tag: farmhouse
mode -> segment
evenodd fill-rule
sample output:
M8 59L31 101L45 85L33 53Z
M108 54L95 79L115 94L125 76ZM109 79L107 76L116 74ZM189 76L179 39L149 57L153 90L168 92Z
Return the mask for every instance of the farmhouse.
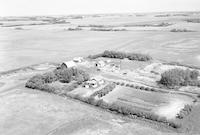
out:
M90 80L86 82L85 85L86 88L90 88L91 87L95 88L99 85L97 85L97 81L95 80Z
M104 83L104 80L100 77L93 77L90 79L95 81L100 85Z
M76 67L76 63L72 61L66 61L68 62L63 62L61 65L62 70L64 68L69 68Z
M92 77L91 79L87 81L84 85L84 87L89 88L95 88L99 86L97 85L101 85L104 84L105 81L101 78L99 77Z

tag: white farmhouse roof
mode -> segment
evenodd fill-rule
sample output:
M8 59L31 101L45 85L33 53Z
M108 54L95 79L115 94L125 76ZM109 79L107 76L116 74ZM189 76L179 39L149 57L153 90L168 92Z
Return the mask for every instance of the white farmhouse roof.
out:
M76 65L76 63L72 61L69 61L61 63L63 64L68 68L75 67Z

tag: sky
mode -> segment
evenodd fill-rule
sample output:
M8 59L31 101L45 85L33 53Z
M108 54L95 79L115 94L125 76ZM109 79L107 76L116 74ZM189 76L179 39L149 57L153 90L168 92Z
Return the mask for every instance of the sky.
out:
M37 15L57 15L80 14L86 14L107 13L123 13L146 12L154 12L177 11L200 11L200 0L0 0L0 16L14 16Z

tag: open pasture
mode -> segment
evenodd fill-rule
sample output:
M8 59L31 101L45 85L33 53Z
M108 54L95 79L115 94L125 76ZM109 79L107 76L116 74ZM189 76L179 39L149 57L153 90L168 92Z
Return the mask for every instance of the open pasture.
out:
M114 90L105 96L104 95L103 100L109 103L123 103L133 107L133 108L140 109L140 111L151 112L158 115L158 116L165 117L168 119L174 119L181 109L187 104L191 105L192 104L194 99L188 96L184 95L174 94L164 93L154 92L142 91L137 89L120 86L117 86Z

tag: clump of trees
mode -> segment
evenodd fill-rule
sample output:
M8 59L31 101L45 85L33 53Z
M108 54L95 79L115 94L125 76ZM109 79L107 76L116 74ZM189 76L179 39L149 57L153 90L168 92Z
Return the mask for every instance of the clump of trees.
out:
M39 75L39 74L32 77L26 82L25 86L29 88L43 90L49 92L54 92L60 88L55 88L54 86L50 85L49 84L56 81L59 81L63 83L68 83L72 81L75 81L75 83L73 83L70 85L63 88L65 90L70 91L77 87L80 84L85 81L89 80L89 74L82 70L75 68L68 68L64 69L58 68L51 72L49 72Z
M148 55L136 53L126 53L124 52L110 51L107 50L103 52L103 53L95 55L91 55L87 57L94 59L95 59L99 57L115 58L121 59L128 58L130 60L145 61L153 60L152 59L152 57Z
M61 69L63 68L57 68L59 69L55 69L53 72L56 76L57 80L58 80L64 83L68 83L72 81L73 80L77 81L79 83L83 83L81 82L85 81L89 80L90 76L89 78L89 74L84 71L80 69L74 68L67 68Z
M167 86L169 88L173 88L177 86L188 86L188 85L192 86L196 86L200 87L200 81L198 80L199 72L196 70L191 70L187 69L185 70L178 68L174 68L176 69L172 69L168 70L161 74L161 78L159 82L165 86Z

